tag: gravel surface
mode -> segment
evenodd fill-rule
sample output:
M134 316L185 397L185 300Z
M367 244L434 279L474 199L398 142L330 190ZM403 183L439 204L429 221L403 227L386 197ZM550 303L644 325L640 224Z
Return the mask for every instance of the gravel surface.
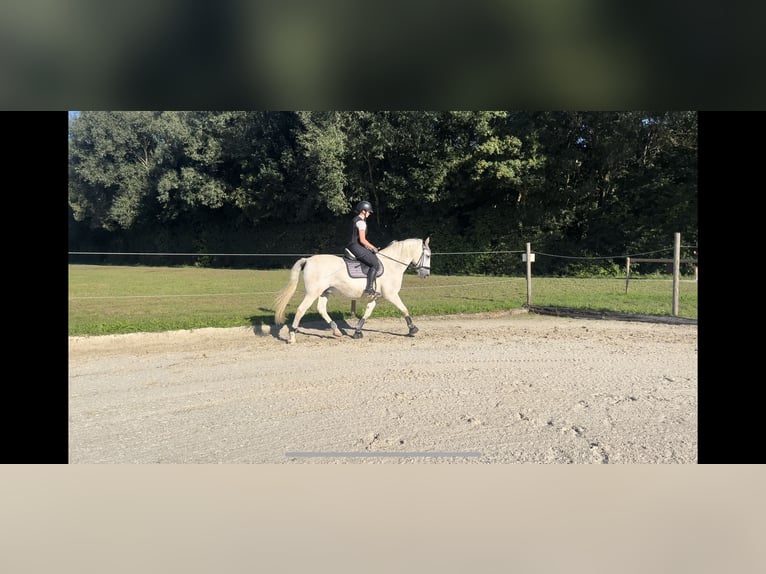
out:
M697 463L697 326L543 316L530 313L497 313L478 315L414 318L420 332L409 338L403 318L369 318L362 339L353 340L349 326L341 324L348 336L335 338L324 324L306 323L294 344L286 344L286 327L279 332L265 328L205 329L159 333L69 338L69 463L479 464L484 463L583 463L588 464Z

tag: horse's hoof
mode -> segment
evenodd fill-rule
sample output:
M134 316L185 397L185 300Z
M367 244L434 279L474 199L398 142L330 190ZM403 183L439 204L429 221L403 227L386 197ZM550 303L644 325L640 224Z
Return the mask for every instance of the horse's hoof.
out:
M414 326L409 329L409 335L412 336L418 332L420 330L415 326Z
M336 337L342 337L343 335L343 333L341 331L337 330L333 332L333 335Z
M363 335L361 331L356 331L353 336L354 339L359 339L363 338Z
M289 335L287 342L288 344L292 344L295 343L296 339L295 334L294 332L290 332Z

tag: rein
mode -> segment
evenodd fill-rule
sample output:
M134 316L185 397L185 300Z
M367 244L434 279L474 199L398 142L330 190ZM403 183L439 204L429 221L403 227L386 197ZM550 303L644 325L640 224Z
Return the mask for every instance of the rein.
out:
M424 244L423 246L423 250L420 258L415 266L415 269L426 269L430 271L430 266L424 266L423 263L425 256L425 251L426 249ZM380 251L378 251L377 255L381 255L386 258L406 266L409 267L413 263L407 263L398 260L385 254Z

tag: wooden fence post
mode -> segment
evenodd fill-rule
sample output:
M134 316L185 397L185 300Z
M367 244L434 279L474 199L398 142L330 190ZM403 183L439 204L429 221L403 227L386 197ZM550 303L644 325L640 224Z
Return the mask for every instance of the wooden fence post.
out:
M694 278L696 283L698 280L698 262L697 258L698 254L698 250L696 248L693 252L694 260Z
M674 252L673 261L673 289L672 312L672 316L678 317L679 299L680 271L680 250L681 246L680 239L680 233L676 231L675 236Z
M626 279L625 290L626 294L628 292L629 284L630 270L631 258L628 256L626 259Z
M531 243L527 242L526 245L526 252L524 255L524 260L526 261L527 291L527 306L531 308L532 302L532 293L531 270L531 264L533 260L533 256L531 253Z
M632 262L655 262L672 264L673 285L672 304L672 316L678 316L679 308L680 269L681 262L687 263L692 262L695 266L695 282L697 278L697 267L696 250L694 259L680 259L681 245L681 236L680 232L675 232L674 254L672 259L664 258L634 258ZM628 256L627 261L626 292L627 294L631 260Z

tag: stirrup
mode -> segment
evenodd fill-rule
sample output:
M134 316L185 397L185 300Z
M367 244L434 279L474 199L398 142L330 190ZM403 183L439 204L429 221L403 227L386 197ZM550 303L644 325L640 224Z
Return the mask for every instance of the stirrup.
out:
M376 291L372 288L368 288L363 291L363 295L364 295L370 298L376 298L382 295L381 294L381 293Z

